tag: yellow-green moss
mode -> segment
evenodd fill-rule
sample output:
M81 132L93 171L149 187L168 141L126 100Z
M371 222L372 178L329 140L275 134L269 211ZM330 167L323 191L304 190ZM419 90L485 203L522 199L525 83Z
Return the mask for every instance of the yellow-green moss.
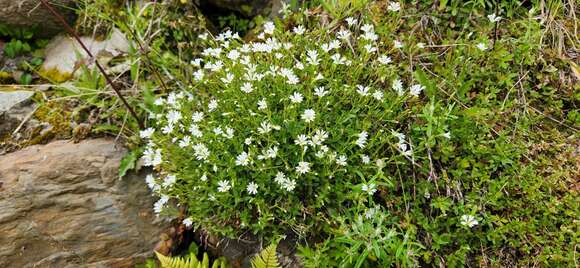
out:
M43 68L39 70L38 74L44 78L50 81L56 82L58 83L66 81L72 78L72 74L67 72L63 73L58 70L57 68L46 69Z

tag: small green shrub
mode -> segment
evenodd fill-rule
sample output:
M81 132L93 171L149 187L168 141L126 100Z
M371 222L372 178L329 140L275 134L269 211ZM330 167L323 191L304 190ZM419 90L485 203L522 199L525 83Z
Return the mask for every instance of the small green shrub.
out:
M337 223L334 218L348 210L354 203L371 202L376 191L394 182L391 166L411 168L426 155L427 145L410 140L405 133L415 128L416 112L432 107L420 99L424 88L413 73L398 68L386 54L397 52L397 42L382 42L368 21L350 18L332 28L296 26L293 30L286 31L272 23L266 23L259 42L245 43L230 31L208 39L208 47L194 64L202 63L192 76L199 82L191 88L176 92L157 100L157 111L150 116L156 119L155 127L141 132L150 142L144 156L145 163L161 170L164 176L149 181L151 188L162 197L156 205L156 211L161 212L166 200L172 196L188 206L188 221L221 235L238 236L249 230L269 238L292 231L304 237L316 232L323 232L329 226ZM449 139L446 113L436 119L430 134L430 143L447 143Z

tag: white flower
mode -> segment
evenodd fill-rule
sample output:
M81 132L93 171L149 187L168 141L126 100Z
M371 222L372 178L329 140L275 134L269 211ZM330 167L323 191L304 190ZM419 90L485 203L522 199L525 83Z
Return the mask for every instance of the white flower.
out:
M251 137L247 138L246 138L244 142L244 144L249 145L251 145L253 140L253 138Z
M224 134L222 135L225 137L229 139L232 139L234 135L234 130L232 128L228 127L226 127L226 130Z
M286 177L284 173L280 172L277 172L277 173L274 179L275 182L281 185L286 181Z
M168 123L168 124L172 125L178 122L182 117L181 112L174 110L172 110L168 112L166 116Z
M198 37L199 38L202 40L205 40L203 41L207 40L208 36L208 33L201 33L203 34L199 34Z
M316 87L314 91L314 95L319 96L317 97L322 97L328 94L328 91L323 87Z
M281 187L285 190L289 192L293 191L295 189L296 185L296 181L293 179L286 179Z
M316 130L315 133L312 138L312 144L317 146L322 145L323 142L328 138L328 134L326 131L322 130Z
M375 163L377 167L377 168L381 169L385 167L385 163L383 159L377 159Z
M305 134L300 134L294 142L298 145L303 147L309 145L310 142L308 136L304 135Z
M389 11L396 12L400 11L401 8L400 3L396 2L390 2L387 8Z
M235 49L231 50L228 54L227 57L233 61L237 60L240 56L241 54Z
M290 101L293 103L301 103L303 100L303 95L297 92L294 92L290 97Z
M337 32L337 38L342 40L346 40L351 36L351 32L345 29L340 28L342 29Z
M354 18L350 17L349 17L345 19L348 25L351 26L352 26L358 23L358 20Z
M185 228L190 228L192 226L193 222L192 218L189 217L185 219L181 222L187 227Z
M247 152L243 152L237 156L236 159L235 164L238 166L247 166L250 162L251 160L249 155Z
M382 65L386 65L392 62L392 60L389 56L383 55L381 55L378 59L379 63L384 64Z
M483 43L478 43L477 46L478 49L482 51L484 51L488 49L486 44L482 42Z
M246 82L242 85L241 90L242 91L246 93L250 93L254 90L251 83L247 82Z
M275 24L273 22L269 21L264 24L264 33L271 35L274 33L275 28Z
M365 155L361 155L361 159L363 164L368 164L370 163L370 159L369 156Z
M268 108L268 106L265 98L263 98L259 101L258 102L258 110L264 110Z
M329 148L325 145L323 145L319 148L321 149L317 152L316 152L315 156L318 158L323 158L329 150Z
M258 191L257 192L258 186L255 182L250 182L247 186L247 188L246 189L249 194L256 195Z
M162 212L164 205L169 201L169 197L165 195L162 195L160 199L154 204L154 211L157 215L158 214L161 212Z
M223 134L223 131L221 127L215 127L213 130L214 134L218 135L218 136Z
M304 121L308 123L313 121L315 119L315 115L316 115L315 111L311 109L306 109L301 116L301 117Z
M204 182L207 181L208 178L206 174L204 173L200 178L200 180Z
M369 32L366 32L362 35L361 36L362 39L370 41L374 41L378 40L378 36L375 32L371 31L367 31ZM375 48L371 51L371 49L366 47L371 45L368 45L364 47L368 50L367 51L372 52L376 51L376 48Z
M184 148L190 145L191 139L191 137L190 136L186 136L184 137L183 138L183 139L179 141L178 145L180 148Z
M191 60L190 64L194 65L196 67L200 67L201 65L202 59L200 58L195 58L197 59Z
M330 58L332 59L334 64L343 65L343 64L346 65L351 61L349 61L344 57L340 54L338 53L334 53Z
M373 32L374 30L374 26L371 24L364 24L360 29L364 32Z
M451 137L451 133L449 131L445 133L442 135L442 136L448 139L452 138Z
M230 182L227 180L222 180L218 182L218 192L226 192L230 190L231 188Z
M376 191L376 185L373 183L369 183L371 184L363 184L361 188L363 192L367 192L369 195L373 195Z
M362 148L364 148L367 141L368 135L369 134L365 131L362 131L362 132L358 134L358 138L356 142L356 145Z
M369 44L368 44L364 46L365 50L369 53L373 53L379 50L375 47Z
M199 129L199 128L196 124L192 124L189 129L189 130L194 137L200 138L204 135L203 134Z
M413 96L419 96L419 94L426 88L423 86L418 84L414 84L416 85L411 86L410 90L410 94Z
M306 61L310 64L315 66L319 64L320 60L318 57L318 52L315 50L308 50L307 53L307 57Z
M488 18L490 22L494 23L498 22L502 19L499 15L498 17L495 13L493 14L491 14L486 17Z
M168 175L164 180L163 184L161 185L164 187L168 187L172 185L176 182L177 179L175 175Z
M263 151L263 154L258 156L258 159L262 160L263 159L272 159L276 158L278 150L278 148L277 146L273 146Z
M199 81L203 80L204 74L202 69L200 69L198 70L193 73L194 79L194 80Z
M300 70L303 70L304 68L304 66L301 62L297 61L296 60L295 67L296 68Z
M421 42L419 43L417 43L417 47L421 49L425 48L425 44Z
M156 98L154 102L155 105L160 106L164 104L165 102L166 101L162 98Z
M274 127L273 125L266 121L263 121L260 126L259 128L258 126L258 132L261 134L265 134L271 132Z
M234 79L234 75L232 73L228 73L227 72L226 77L222 77L221 80L225 85L229 85L233 80Z
M375 99L380 101L381 99L382 101L383 95L382 91L378 90L376 90L373 94L373 96Z
M301 25L299 25L293 28L293 32L298 35L302 35L305 31L305 28Z
M342 156L339 156L336 160L337 165L344 166L348 165L347 164L347 157L344 155L340 155Z
M194 151L194 155L195 155L197 160L205 160L209 157L210 153L209 149L203 144L199 143L193 146Z
M287 68L280 68L279 74L282 76L287 78L287 83L291 85L292 85L296 84L300 82L299 78L297 77L291 69Z
M467 227L471 228L479 224L478 223L477 219L474 216L470 215L462 215L461 218L461 222L460 220L461 225L467 226Z
M204 113L202 112L194 112L192 115L192 121L196 123L202 121L204 117Z
M299 161L297 168L296 166L296 171L300 174L305 174L309 172L310 170L310 163L301 161L300 163Z
M146 183L151 190L153 190L157 184L153 175L152 174L148 174L145 179Z
M402 96L404 94L403 85L401 81L402 80L397 79L393 81L392 88L399 96Z
M403 43L397 40L395 40L394 43L394 47L399 49L403 47L404 46Z
M149 148L144 151L143 156L142 158L144 162L144 166L156 166L162 163L162 160L161 149L152 150L154 149L150 148Z
M155 130L155 129L152 128L148 128L139 132L140 137L144 139L149 139L154 134Z
M365 96L367 96L369 93L370 87L366 86L358 85L356 85L357 91L360 95Z
M211 112L217 108L218 107L218 103L217 100L213 99L215 100L211 100L208 104L208 111Z
M170 125L167 125L163 127L162 126L162 130L161 128L163 134L167 134L172 133L174 129L174 125L172 124L168 124Z

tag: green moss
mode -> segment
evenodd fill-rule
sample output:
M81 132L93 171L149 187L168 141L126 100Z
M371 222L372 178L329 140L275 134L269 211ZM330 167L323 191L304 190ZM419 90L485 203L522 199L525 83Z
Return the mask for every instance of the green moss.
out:
M12 81L13 79L12 75L9 73L4 71L0 71L0 83L8 83Z
M59 71L55 68L49 69L43 69L43 68L39 70L39 75L48 80L51 81L58 83L66 81L72 78L72 74L68 73L63 73Z

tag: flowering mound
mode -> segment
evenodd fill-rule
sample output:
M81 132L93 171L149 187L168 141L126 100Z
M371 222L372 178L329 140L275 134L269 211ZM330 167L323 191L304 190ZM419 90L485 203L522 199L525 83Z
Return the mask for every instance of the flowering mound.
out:
M157 123L154 127L141 132L141 137L150 141L143 158L146 165L155 166L163 174L158 178L148 177L148 184L161 199L155 205L156 212L162 212L168 200L174 198L187 207L187 217L183 223L226 235L240 235L248 231L268 237L290 231L310 237L314 232L325 231L348 209L371 201L377 190L391 182L385 167L390 164L412 163L413 149L410 142L402 132L409 127L412 116L404 106L420 95L424 87L413 81L410 74L397 67L388 55L401 47L402 43L392 40L381 40L373 25L350 18L344 22L310 31L300 24L286 31L272 23L266 23L256 42L244 42L235 34L225 32L214 38L203 36L209 47L202 52L203 57L191 62L197 68L192 78L195 82L193 88L176 92L156 101L158 110L151 115Z

